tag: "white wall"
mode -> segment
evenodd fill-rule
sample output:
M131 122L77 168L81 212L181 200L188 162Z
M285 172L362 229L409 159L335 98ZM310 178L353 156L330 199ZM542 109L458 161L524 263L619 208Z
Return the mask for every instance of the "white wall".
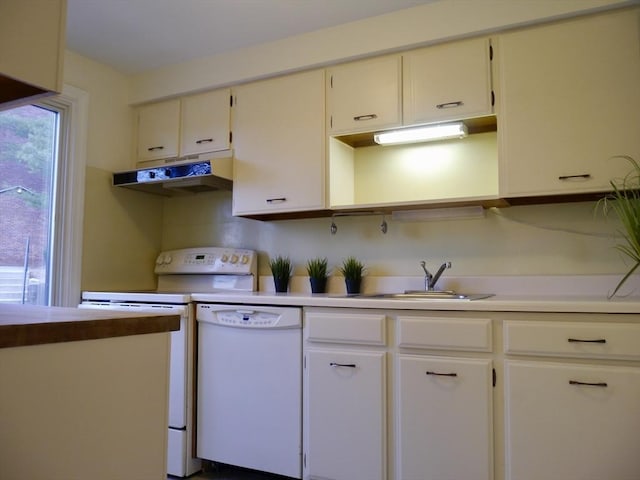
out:
M65 57L65 82L89 93L89 109L85 189L82 275L81 286L82 290L101 289L155 289L155 280L151 267L160 247L161 231L162 199L122 189L115 189L111 184L113 171L130 168L132 164L131 154L133 113L128 103L129 79L111 68L71 52L67 51Z

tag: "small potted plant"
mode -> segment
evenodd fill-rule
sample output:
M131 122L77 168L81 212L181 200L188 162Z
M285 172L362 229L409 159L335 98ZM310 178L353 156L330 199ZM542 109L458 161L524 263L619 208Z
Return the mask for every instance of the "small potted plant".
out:
M347 291L348 294L356 294L360 292L362 277L364 273L364 264L358 260L353 256L348 256L343 262L339 270L344 277Z
M328 261L326 257L322 258L318 257L307 261L306 267L310 282L312 293L325 293L326 289L327 277Z
M286 257L278 255L270 260L269 265L273 276L275 289L276 292L287 292L292 271L292 265L289 257Z

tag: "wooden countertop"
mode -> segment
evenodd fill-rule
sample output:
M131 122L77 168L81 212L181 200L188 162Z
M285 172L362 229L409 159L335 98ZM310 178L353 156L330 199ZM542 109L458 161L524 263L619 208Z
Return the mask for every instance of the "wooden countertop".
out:
M180 315L159 315L72 308L35 306L9 304L11 305L0 305L0 348L97 339L174 331L180 329Z

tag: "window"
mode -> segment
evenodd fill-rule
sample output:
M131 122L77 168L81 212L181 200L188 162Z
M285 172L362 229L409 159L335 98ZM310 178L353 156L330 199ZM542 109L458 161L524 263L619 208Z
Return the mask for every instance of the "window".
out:
M5 302L47 305L74 306L79 302L82 217L84 185L84 153L87 95L80 90L67 86L61 95L38 103L0 112L0 178L0 303Z

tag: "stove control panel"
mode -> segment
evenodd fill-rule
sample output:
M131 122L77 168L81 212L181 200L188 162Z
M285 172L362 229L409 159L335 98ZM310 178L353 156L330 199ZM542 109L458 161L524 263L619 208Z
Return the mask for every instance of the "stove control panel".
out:
M193 248L173 250L161 252L156 259L155 274L221 274L248 275L257 273L257 252L245 249L214 247L203 247L201 248Z

